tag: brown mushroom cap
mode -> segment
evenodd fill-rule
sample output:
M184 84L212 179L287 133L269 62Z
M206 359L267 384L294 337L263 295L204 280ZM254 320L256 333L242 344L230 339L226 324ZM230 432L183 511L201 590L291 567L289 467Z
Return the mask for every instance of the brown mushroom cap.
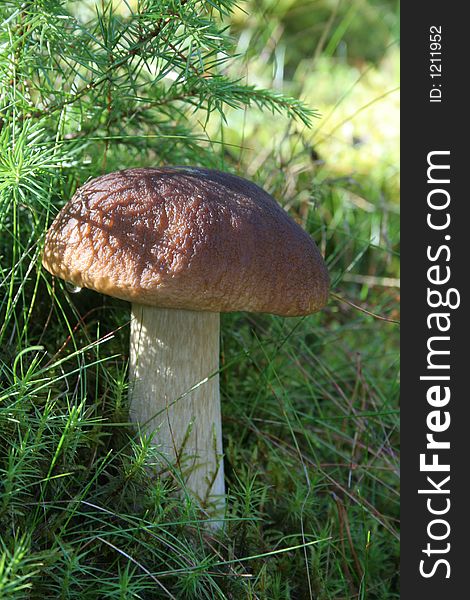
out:
M218 312L239 311L266 312L288 316L310 314L327 303L329 280L324 262L313 240L277 203L270 195L254 184L231 174L198 168L176 167L129 169L101 176L82 186L56 217L46 236L43 264L52 274L81 286L136 303L161 307Z

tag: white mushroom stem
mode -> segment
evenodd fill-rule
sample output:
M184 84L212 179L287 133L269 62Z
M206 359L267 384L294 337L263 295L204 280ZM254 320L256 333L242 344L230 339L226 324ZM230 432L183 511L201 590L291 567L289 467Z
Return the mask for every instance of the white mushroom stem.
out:
M139 425L143 431L155 431L153 441L182 474L187 488L207 509L210 515L219 514L223 511L225 490L224 486L222 436L219 384L219 325L220 317L218 313L156 308L134 304L132 310L130 356L130 410L131 420Z

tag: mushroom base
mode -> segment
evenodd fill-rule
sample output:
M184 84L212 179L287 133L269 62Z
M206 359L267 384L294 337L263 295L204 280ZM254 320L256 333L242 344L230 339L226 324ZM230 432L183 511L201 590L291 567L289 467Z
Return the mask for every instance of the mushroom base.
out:
M221 417L219 387L219 343L220 315L216 313L166 309L137 305L132 305L130 358L130 417L144 432L154 432L153 441L182 476L186 487L197 499L210 516L223 513L225 502Z

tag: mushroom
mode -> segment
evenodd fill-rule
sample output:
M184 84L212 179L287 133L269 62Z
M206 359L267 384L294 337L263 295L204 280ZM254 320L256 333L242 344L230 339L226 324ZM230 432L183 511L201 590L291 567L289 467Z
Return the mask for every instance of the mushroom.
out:
M146 431L155 432L153 440L167 459L180 467L187 487L203 506L220 513L225 502L221 416L219 389L219 313L233 311L263 312L286 316L308 315L322 308L327 303L329 280L324 262L313 240L277 203L270 195L253 183L228 173L191 167L131 168L102 176L83 185L59 213L47 233L42 263L52 274L74 284L132 302L130 345L130 415L132 420Z

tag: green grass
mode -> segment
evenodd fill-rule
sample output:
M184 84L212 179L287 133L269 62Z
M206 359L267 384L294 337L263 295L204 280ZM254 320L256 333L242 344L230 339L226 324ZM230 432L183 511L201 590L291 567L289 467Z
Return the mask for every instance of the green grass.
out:
M232 2L189 2L64 3L52 0L35 4L7 1L1 5L0 53L0 599L205 598L322 600L398 598L399 468L398 362L399 276L398 153L396 141L397 8L394 2L315 3L315 11L299 0L253 2L227 14ZM149 468L161 468L161 458L148 439L138 439L126 413L130 305L84 289L78 293L42 270L40 258L45 231L59 208L86 178L125 166L167 164L201 164L229 170L255 180L273 194L316 240L327 261L333 281L329 306L316 315L298 319L240 313L223 315L220 372L228 507L224 530L214 532L189 496L180 496L177 479L148 479ZM376 24L376 36L370 41L369 29ZM231 40L221 23L231 26Z

